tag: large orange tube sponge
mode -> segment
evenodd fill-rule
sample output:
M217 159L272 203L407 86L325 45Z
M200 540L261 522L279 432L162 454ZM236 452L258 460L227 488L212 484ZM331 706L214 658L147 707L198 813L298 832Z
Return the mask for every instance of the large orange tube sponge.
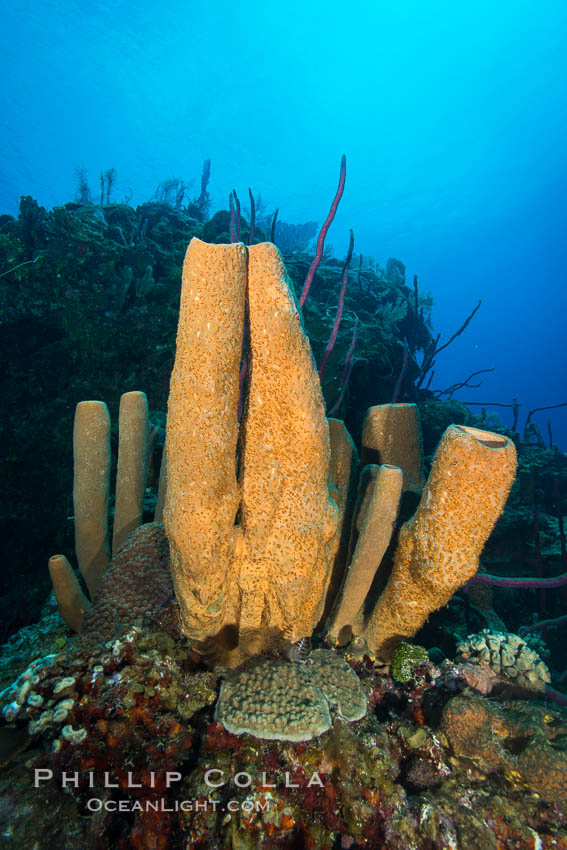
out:
M240 638L249 651L264 648L267 633L279 633L292 642L311 634L320 616L333 559L331 547L337 524L337 507L329 494L329 432L319 380L315 370L309 341L303 330L279 251L271 242L249 247L250 384L242 422L243 446L241 458L243 557L239 558Z
M514 443L500 434L452 424L443 435L435 455L430 475L415 514L401 529L391 576L366 625L364 635L371 650L385 660L389 660L400 641L415 634L431 613L447 603L455 591L475 575L483 547L505 505L515 474L517 461Z
M279 252L270 242L248 248L241 245L208 245L193 238L185 259L175 362L169 398L166 446L167 480L164 521L171 548L172 573L184 631L194 645L231 664L264 649L273 649L311 634L320 616L332 564L338 512L329 490L329 433L317 374ZM250 334L249 384L240 429L241 443L237 460L239 371L245 298L247 297Z
M247 274L247 251L243 244L210 245L194 238L187 249L184 265L175 362L171 378L166 433L167 489L164 512L164 521L170 544L172 574L184 631L191 639L204 638L217 634L224 622L228 577L233 553L235 522L239 501L236 473L238 383Z

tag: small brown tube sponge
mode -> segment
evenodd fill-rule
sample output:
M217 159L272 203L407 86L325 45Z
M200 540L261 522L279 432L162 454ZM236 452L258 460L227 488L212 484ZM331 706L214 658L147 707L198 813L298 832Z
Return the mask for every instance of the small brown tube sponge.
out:
M372 465L363 469L362 481L369 479L370 486L361 493L361 506L364 512L352 561L349 567L328 633L340 643L347 643L356 631L366 597L391 539L398 512L402 489L402 471L397 467L386 465L377 467ZM369 489L370 495L365 505L364 496Z
M55 596L61 616L67 625L74 631L79 633L82 631L85 612L91 607L91 603L83 593L78 579L65 555L57 554L49 559L48 566Z
M371 463L392 465L400 468L403 473L403 490L420 494L424 485L423 468L423 452L421 428L417 405L408 403L378 405L369 408L363 424L361 461L363 466Z
M329 417L328 422L330 442L330 459L329 478L332 497L337 504L338 512L337 530L332 546L333 563L332 572L326 594L325 605L322 616L323 623L327 620L344 578L346 566L349 560L349 540L356 500L359 469L360 464L357 449L343 421Z
M101 401L82 401L77 406L75 416L73 438L74 466L73 494L75 535L75 549L80 571L85 580L89 593L92 599L109 562L109 551L107 538L110 465L110 419L107 405Z
M414 516L402 527L390 578L367 623L364 634L371 651L388 661L401 640L414 635L431 613L446 604L454 592L476 574L482 549L505 504L514 478L517 463L514 443L500 434L452 424L444 433L436 452L429 478Z
M148 443L148 404L146 394L137 390L121 395L119 414L119 448L117 470L112 550L113 556L125 540L143 522L143 504L147 475Z

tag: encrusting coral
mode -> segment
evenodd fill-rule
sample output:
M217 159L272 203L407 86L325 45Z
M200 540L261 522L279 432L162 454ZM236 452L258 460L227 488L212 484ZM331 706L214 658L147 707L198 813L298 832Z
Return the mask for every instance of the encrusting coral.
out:
M524 689L543 692L551 680L548 668L537 653L519 636L514 634L484 629L479 633L468 637L457 645L457 652L468 664L481 663L487 664L494 673L496 681L512 684Z
M460 695L452 698L444 709L441 728L446 735L456 756L473 760L482 768L493 770L501 768L508 779L526 786L545 800L552 802L567 803L567 753L560 747L565 731L565 721L542 706L517 703L502 707L476 695Z
M139 526L118 550L102 579L94 599L94 604L87 610L81 635L81 646L92 646L95 642L119 637L122 632L167 605L173 598L173 587L169 565L169 546L162 524L154 522Z
M330 706L336 706L340 715L351 721L357 721L366 715L367 705L366 698L358 678L346 662L333 652L320 649L312 652L307 665L291 664L287 661L262 658L253 659L234 672L228 674L222 685L215 715L230 733L238 734L249 733L261 738L274 740L305 741L322 734L331 727Z

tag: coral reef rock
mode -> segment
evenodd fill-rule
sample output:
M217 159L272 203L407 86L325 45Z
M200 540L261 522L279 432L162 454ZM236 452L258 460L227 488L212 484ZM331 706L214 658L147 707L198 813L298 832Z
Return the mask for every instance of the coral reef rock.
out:
M551 711L541 706L518 702L495 704L478 695L460 695L452 698L444 709L442 727L457 757L472 760L483 770L502 772L509 781L526 787L548 802L558 802L564 806L567 801L567 753L564 748L565 720L560 712Z

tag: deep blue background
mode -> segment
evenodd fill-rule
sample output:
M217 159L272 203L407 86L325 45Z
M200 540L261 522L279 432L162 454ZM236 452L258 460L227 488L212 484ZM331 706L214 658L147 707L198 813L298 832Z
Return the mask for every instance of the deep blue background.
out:
M134 205L150 198L159 182L170 177L194 178L196 195L203 159L211 157L213 209L227 205L228 192L234 187L244 199L249 185L288 221L323 220L336 187L340 155L348 157L347 189L329 239L339 256L346 250L349 226L355 228L356 249L384 261L397 255L435 298L434 325L447 339L481 297L484 303L467 332L439 358L434 386L442 389L477 369L496 366L479 390L466 391L461 398L507 402L518 396L524 415L530 407L567 401L564 373L567 248L567 170L565 154L567 119L567 3L556 2L420 0L262 3L126 0L96 2L38 0L3 5L0 33L3 79L0 94L0 212L16 212L20 194L31 194L47 207L73 198L75 167L86 166L94 189L101 169L118 169L117 201L131 188ZM567 450L567 408L535 418L543 432L550 417L556 440Z

